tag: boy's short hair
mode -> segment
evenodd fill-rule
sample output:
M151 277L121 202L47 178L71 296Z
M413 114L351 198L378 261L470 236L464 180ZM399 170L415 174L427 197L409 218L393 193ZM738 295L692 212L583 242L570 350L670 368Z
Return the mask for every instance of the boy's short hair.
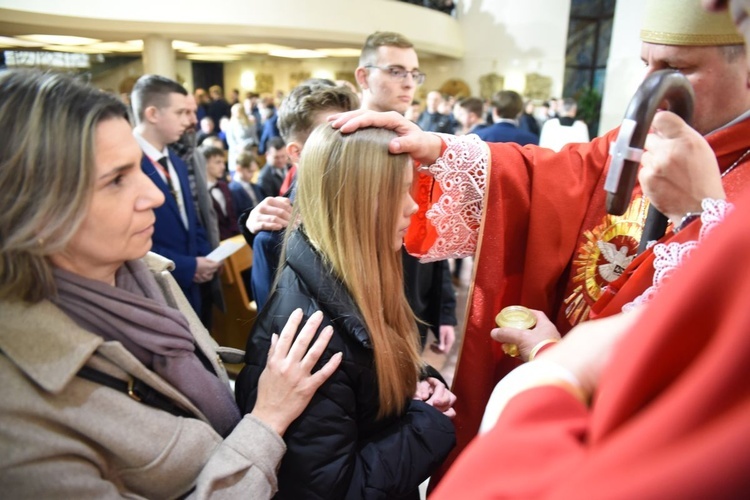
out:
M244 168L249 168L253 162L257 165L261 165L257 157L251 153L246 151L241 151L236 157L235 162L237 167Z
M274 149L278 151L285 149L286 144L283 138L276 136L278 137L273 137L269 139L266 145L266 151L267 153L270 149Z
M304 143L314 127L314 123L318 112L327 111L343 112L358 109L360 105L358 97L348 88L343 86L337 86L334 82L324 79L309 79L294 88L282 103L279 109L278 127L283 138L288 142L297 142Z
M136 81L131 94L131 101L134 113L138 123L143 121L146 108L154 106L160 109L168 105L169 94L176 93L187 96L187 90L181 85L175 81L159 75L143 75Z
M511 119L515 119L519 116L523 109L523 99L517 92L509 90L503 90L494 95L492 104L495 109L497 114L500 118Z
M216 156L224 157L224 150L214 146L207 145L200 148L201 151L205 159L207 160Z
M221 150L224 150L222 140L218 136L214 135L209 135L203 139L200 145L201 148L210 147L214 147Z
M479 117L482 117L484 113L484 103L481 98L475 97L467 97L462 99L458 103L459 107L467 111L475 114Z
M359 61L359 66L365 66L369 64L375 64L377 57L377 51L379 47L384 46L402 48L414 48L413 43L404 36L395 32L384 32L376 32L368 36L362 49Z

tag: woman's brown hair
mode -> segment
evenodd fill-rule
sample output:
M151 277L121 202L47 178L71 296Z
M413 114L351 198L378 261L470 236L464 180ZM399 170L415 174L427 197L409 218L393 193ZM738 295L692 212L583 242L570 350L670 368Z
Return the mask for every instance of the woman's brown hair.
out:
M37 302L53 294L55 289L51 266L46 256L62 250L77 230L83 219L93 191L95 128L101 121L117 117L127 119L127 108L113 95L97 90L69 75L26 70L7 70L0 75L0 201L0 300L18 300Z

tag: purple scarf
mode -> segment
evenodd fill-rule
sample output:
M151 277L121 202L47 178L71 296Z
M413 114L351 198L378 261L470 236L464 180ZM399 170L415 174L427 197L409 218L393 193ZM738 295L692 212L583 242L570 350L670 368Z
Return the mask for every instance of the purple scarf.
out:
M222 436L227 436L242 417L229 388L213 372L207 370L195 353L196 346L186 318L180 311L168 306L159 286L145 263L137 260L127 262L117 271L115 287L57 268L53 269L59 295L50 299L74 320L80 327L96 334L108 341L118 341L142 363L171 384L195 404L208 419L215 430Z

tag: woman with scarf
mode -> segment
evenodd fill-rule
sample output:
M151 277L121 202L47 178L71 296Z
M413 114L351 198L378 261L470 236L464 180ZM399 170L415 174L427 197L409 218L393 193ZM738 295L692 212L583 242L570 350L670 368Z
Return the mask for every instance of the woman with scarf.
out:
M332 333L326 330L306 355L308 345L321 320L314 315L291 346L302 316L298 311L271 344L267 370L262 374L258 411L242 417L235 403L221 359L223 353L203 327L169 272L171 262L149 252L154 225L154 210L165 198L140 168L141 152L131 133L125 106L114 97L61 74L6 70L0 78L0 282L0 483L8 497L67 498L139 497L158 498L226 496L268 498L276 491L275 470L286 449L280 436L305 407L318 386L336 369L341 357L335 356L318 372L310 374Z

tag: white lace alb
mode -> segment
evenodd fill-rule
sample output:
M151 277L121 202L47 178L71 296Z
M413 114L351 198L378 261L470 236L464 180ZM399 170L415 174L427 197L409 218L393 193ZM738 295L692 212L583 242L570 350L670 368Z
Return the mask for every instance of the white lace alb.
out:
M446 152L426 169L432 174L442 190L442 194L438 200L426 213L426 217L436 229L438 236L435 243L419 260L426 262L472 256L476 250L482 213L488 163L488 153L486 147L478 136L471 134L459 137L447 134L438 134L446 144Z
M477 135L456 136L445 134L436 134L446 143L446 152L427 168L441 188L442 194L436 203L431 206L425 214L436 230L438 235L437 240L419 260L426 262L472 256L476 251L482 214L489 158L488 151ZM704 199L702 203L701 226L698 241L663 243L654 245L653 250L655 255L653 284L637 298L622 307L624 312L642 304L649 302L674 271L686 261L691 253L713 228L721 222L732 209L732 205L724 200Z
M732 204L722 200L704 199L702 202L701 227L698 240L681 243L674 242L666 244L660 243L653 246L653 250L655 257L653 264L654 268L653 284L637 298L623 306L622 311L626 312L640 305L650 302L660 288L671 276L677 268L681 266L700 243L726 216L732 209Z

